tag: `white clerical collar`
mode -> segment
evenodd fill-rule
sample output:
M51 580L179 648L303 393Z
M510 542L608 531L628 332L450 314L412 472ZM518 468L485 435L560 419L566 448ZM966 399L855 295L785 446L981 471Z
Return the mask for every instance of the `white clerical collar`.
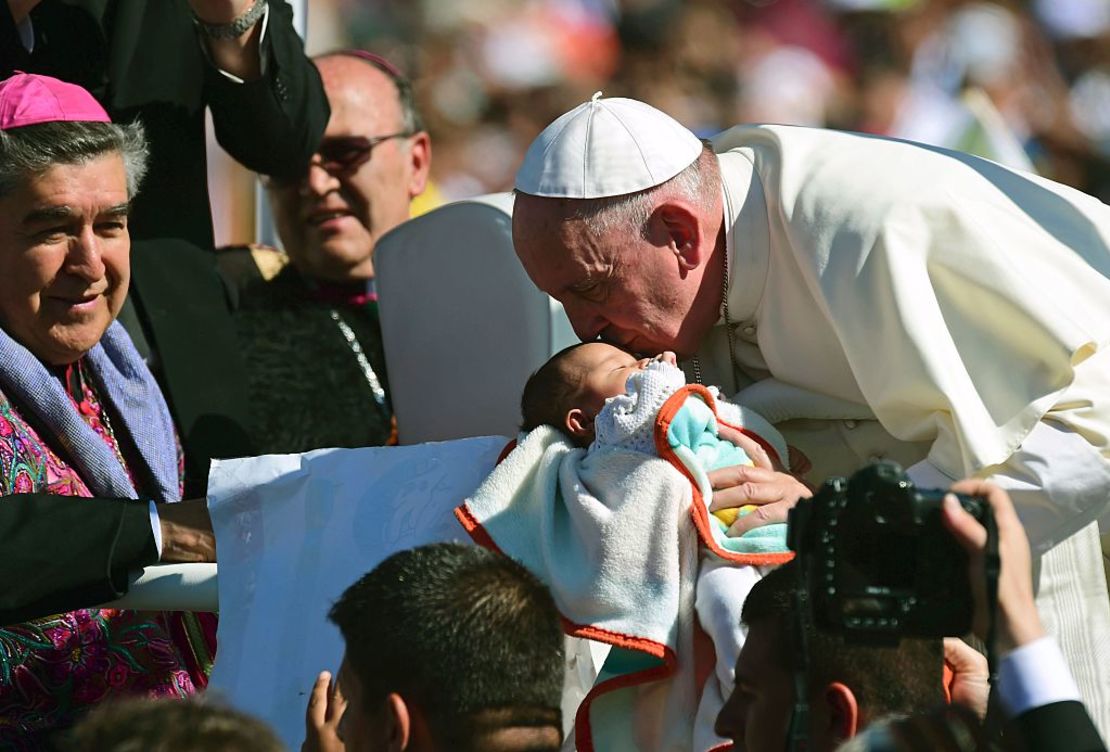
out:
M763 187L751 157L750 149L742 147L717 154L721 174L729 274L728 307L731 324L737 324L751 320L758 310L762 297L768 271L770 242L767 208Z

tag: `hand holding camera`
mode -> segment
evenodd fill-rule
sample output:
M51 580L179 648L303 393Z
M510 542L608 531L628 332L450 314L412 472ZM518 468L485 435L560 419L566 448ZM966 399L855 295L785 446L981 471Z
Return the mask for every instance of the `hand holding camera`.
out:
M863 468L849 479L833 478L825 482L810 502L791 509L788 542L797 555L812 605L813 620L818 629L841 634L850 642L870 644L897 644L902 637L939 637L964 635L971 629L975 607L967 575L967 553L942 525L941 514L945 491L917 489L896 463L882 462ZM957 503L970 518L991 526L990 507L984 500L961 494Z
M958 482L951 488L952 492L984 498L993 512L998 534L998 547L1001 566L998 582L997 607L997 649L1001 654L1046 635L1035 606L1032 587L1030 547L1024 530L1008 495L1004 490L984 481L972 479ZM952 494L947 494L943 502L942 520L945 527L968 554L968 570L974 604L973 630L981 639L986 637L989 606L984 586L984 553L988 533L981 523L965 511Z
M956 482L949 492L916 489L895 463L877 463L861 470L849 479L833 478L824 485L810 503L793 510L791 544L805 566L817 625L860 642L891 642L903 636L957 636L970 631L987 640L991 608L986 585L988 528L994 526L1000 569L997 576L996 649L1002 654L1045 635L1033 599L1030 545L1010 499L1004 490L984 481L972 479Z

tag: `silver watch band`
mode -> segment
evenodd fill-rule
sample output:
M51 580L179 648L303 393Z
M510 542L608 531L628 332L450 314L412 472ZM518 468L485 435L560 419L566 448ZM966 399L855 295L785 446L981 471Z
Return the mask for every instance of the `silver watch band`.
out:
M229 23L225 24L208 24L194 15L194 21L204 34L210 38L221 40L236 39L254 26L266 10L266 0L254 0L253 4L239 16Z

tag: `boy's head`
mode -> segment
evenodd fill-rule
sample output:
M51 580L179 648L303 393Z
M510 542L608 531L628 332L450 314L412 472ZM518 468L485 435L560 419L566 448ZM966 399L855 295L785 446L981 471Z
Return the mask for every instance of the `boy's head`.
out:
M485 749L506 752L556 752L562 743L561 701L564 678L564 639L558 611L547 587L518 563L484 548L443 542L395 553L344 591L328 616L340 628L346 647L337 682L349 704L339 726L348 752L387 750L474 752Z
M193 696L186 700L132 698L99 704L59 742L59 748L71 752L94 750L101 752L133 752L138 749L147 752L283 752L285 748L274 732L261 721L238 711L221 705L210 696Z
M805 636L809 652L807 679L809 692L809 749L815 752L830 752L876 719L887 716L923 713L942 703L943 646L941 638L903 638L896 647L848 643L842 636L818 630L807 622ZM735 666L735 689L719 713L715 729L719 735L734 740L734 747L749 752L777 752L785 747L795 698L794 682L797 658L792 637L794 626L796 561L775 569L753 586L743 604L742 619L748 632Z
M594 420L608 399L625 393L628 377L655 359L675 365L675 354L668 351L654 358L637 358L628 352L610 344L599 342L578 343L560 351L529 378L522 395L522 430L529 431L543 424L551 425L566 433L578 446L588 446L594 435Z

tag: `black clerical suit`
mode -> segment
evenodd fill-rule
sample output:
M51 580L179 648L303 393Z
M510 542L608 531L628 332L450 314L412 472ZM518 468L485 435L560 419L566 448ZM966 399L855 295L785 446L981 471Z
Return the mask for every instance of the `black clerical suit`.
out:
M1007 749L1036 752L1051 750L1055 752L1106 752L1106 747L1084 705L1077 701L1061 701L1029 709L1011 721L1011 725L1006 734Z
M43 494L23 494L5 497L0 503L0 627L37 617L112 601L127 591L129 573L157 561L158 555L149 513L149 502L114 499L94 499Z

